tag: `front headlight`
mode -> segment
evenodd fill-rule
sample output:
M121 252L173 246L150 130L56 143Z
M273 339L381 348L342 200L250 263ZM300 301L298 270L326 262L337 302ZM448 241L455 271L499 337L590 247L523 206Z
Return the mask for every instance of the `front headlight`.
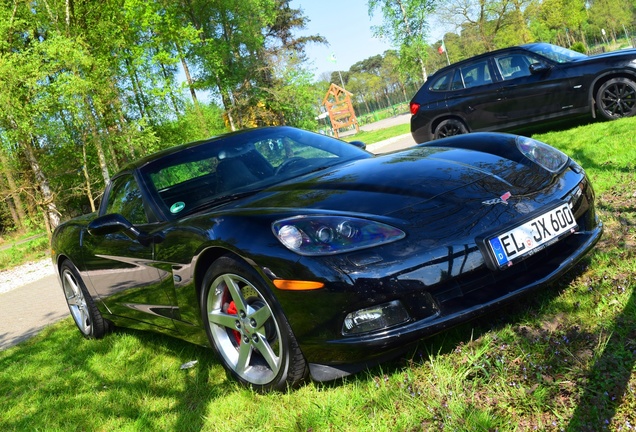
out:
M380 245L399 240L405 237L405 233L399 229L379 222L358 218L334 216L299 216L276 221L272 225L273 233L284 246L301 255L311 256L328 255L352 251Z
M569 157L557 149L539 141L526 137L518 136L516 139L516 144L519 151L529 159L543 168L552 173L556 173L561 171L569 161Z

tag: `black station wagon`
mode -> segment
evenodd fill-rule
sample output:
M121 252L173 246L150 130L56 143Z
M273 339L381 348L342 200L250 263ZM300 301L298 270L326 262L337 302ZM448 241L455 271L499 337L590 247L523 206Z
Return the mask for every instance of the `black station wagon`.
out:
M486 53L448 66L431 75L410 102L412 135L418 144L433 139L475 131L501 131L514 130L529 125L559 118L589 114L611 120L634 115L636 111L636 49L629 49L590 56L546 43L534 43Z

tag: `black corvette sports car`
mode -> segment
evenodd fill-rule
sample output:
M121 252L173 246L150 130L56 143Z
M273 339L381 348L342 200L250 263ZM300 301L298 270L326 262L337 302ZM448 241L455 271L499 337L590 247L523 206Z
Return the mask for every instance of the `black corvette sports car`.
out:
M335 379L402 352L412 343L468 319L558 278L584 256L601 237L602 225L595 214L593 190L582 168L560 151L532 139L512 135L488 133L462 135L376 157L353 144L289 127L274 127L238 132L165 150L130 165L111 179L98 212L71 220L57 227L52 240L52 256L72 316L85 337L101 338L112 324L158 331L213 348L232 377L258 390L280 389L310 376L317 380Z
M412 135L417 143L463 133L478 131L509 131L548 121L569 117L589 115L609 120L636 115L636 49L628 49L589 56L561 47L545 43L533 43L493 51L470 58L441 69L430 76L410 102Z

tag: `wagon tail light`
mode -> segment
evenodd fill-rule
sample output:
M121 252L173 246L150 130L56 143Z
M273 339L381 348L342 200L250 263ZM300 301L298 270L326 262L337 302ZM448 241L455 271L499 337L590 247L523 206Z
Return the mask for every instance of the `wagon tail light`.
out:
M272 225L272 230L277 239L289 250L304 256L322 256L348 252L381 245L396 241L405 237L405 233L399 229L380 222L359 218L335 216L312 216L299 216L275 221Z
M410 105L410 112L412 115L416 115L421 105L419 103L411 102Z

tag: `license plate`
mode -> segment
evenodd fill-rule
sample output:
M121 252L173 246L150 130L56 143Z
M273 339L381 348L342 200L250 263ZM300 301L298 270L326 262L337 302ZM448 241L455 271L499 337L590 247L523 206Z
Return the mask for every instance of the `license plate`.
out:
M569 234L574 232L578 228L569 203L558 206L508 231L489 239L488 243L500 268L508 266L541 250Z

